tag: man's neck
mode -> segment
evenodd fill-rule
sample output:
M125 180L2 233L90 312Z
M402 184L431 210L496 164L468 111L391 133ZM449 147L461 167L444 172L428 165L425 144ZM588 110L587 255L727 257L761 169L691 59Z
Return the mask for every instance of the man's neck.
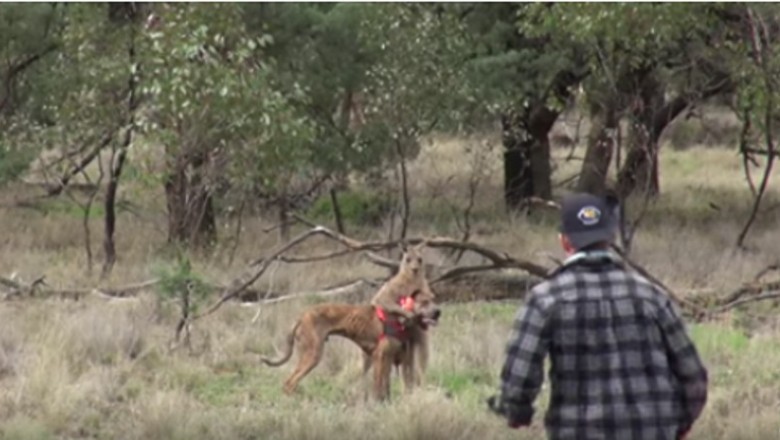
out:
M568 256L563 263L564 266L586 258L592 258L611 257L613 256L610 250L605 248L606 249L598 249L586 250L578 251Z

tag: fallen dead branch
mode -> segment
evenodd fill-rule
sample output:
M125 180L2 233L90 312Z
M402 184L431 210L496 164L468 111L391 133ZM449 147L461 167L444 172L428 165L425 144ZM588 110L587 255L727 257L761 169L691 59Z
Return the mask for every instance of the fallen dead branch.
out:
M138 283L123 286L115 287L75 288L52 288L45 283L45 277L41 276L29 284L0 276L0 289L5 290L5 299L17 298L27 296L31 297L48 298L56 297L64 299L71 299L78 300L90 295L95 295L102 298L107 299L129 298L135 295L139 292L157 285L161 281L157 279L153 279Z
M776 271L780 271L780 263L773 263L758 272L757 273L754 277L753 281L755 282L759 282L764 276L771 272Z
M302 292L285 295L267 299L260 301L259 304L266 305L309 297L319 299L340 296L357 296L362 297L366 295L366 292L370 292L376 289L381 285L381 281L376 281L360 279L349 283L349 284L320 291Z
M733 301L708 311L708 315L710 316L721 314L749 303L757 302L772 299L776 299L780 298L780 287L778 289L767 291L751 297L743 298Z
M312 292L286 293L269 290L262 292L249 288L275 263L308 263L363 252L370 261L393 272L398 269L398 262L379 256L375 252L401 245L400 240L363 242L299 218L299 222L313 226L271 252L268 256L252 262L241 275L227 285L208 284L208 289L220 293L218 299L200 314L191 314L176 326L182 332L191 322L212 314L230 300L262 305L269 305L305 297L330 298L356 296L362 298L380 286L383 280L354 280L342 285ZM430 247L472 252L484 258L487 263L468 266L443 267L431 265L425 267L441 303L487 300L521 299L528 290L549 276L551 270L536 263L508 255L471 242L464 242L444 237L411 238L402 242L412 245L424 242ZM626 255L617 245L612 248L635 271L663 288L684 311L698 322L746 304L780 297L780 283L759 283L760 279L780 265L773 264L759 272L752 283L744 285L732 293L706 307L689 300L695 293L679 295ZM103 299L128 299L160 283L160 279L152 279L139 283L116 287L80 288L53 288L46 284L43 276L28 284L14 278L0 277L0 292L5 291L5 298L34 297L42 298L57 297L77 300L88 295L93 295ZM288 253L315 236L324 237L341 245L345 248L328 254L312 256L289 256Z
M492 268L496 269L505 268L515 268L522 269L538 276L546 276L548 269L531 262L520 260L473 243L466 243L446 238L415 238L404 240L392 240L381 242L362 242L339 233L320 225L315 224L298 215L293 215L298 221L312 228L302 233L284 245L275 250L269 256L255 260L244 273L230 283L228 287L224 289L219 299L203 312L191 317L192 321L208 316L218 310L224 303L237 297L242 291L250 286L262 276L274 261L296 261L284 255L286 253L314 236L323 236L343 245L347 249L324 256L316 258L320 260L362 251L378 251L395 247L403 243L412 245L424 242L431 247L440 247L458 250L471 251L483 256L493 263ZM311 257L297 257L297 261L312 262Z

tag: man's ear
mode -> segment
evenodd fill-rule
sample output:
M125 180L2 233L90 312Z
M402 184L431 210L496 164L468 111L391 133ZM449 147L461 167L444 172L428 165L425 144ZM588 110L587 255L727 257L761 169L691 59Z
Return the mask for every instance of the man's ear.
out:
M573 253L577 250L575 250L573 245L570 240L567 236L563 234L559 234L559 237L560 243L563 249L566 253Z

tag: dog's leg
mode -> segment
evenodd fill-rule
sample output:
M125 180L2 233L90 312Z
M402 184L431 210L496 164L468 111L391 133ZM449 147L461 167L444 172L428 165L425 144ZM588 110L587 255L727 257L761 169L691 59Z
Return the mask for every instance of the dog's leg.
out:
M372 356L370 353L362 352L362 360L363 360L361 376L361 386L364 391L363 396L364 400L367 400L368 394L368 385L366 381L366 377L368 372L372 366Z
M311 370L317 366L321 359L325 340L316 334L316 330L310 329L307 331L301 331L299 345L299 360L297 366L284 385L284 392L290 394L294 392L298 384Z
M390 377L395 358L402 347L400 342L394 338L384 338L378 345L373 356L374 380L374 395L377 400L382 401L390 398Z

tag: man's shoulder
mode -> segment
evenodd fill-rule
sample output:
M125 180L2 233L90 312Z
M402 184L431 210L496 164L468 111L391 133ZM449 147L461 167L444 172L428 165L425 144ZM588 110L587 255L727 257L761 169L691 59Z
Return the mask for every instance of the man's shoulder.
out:
M575 280L572 274L564 273L560 273L551 276L535 285L529 292L527 303L535 305L543 309L548 309L554 305L562 292L566 291Z
M640 297L659 304L663 304L671 299L667 291L661 286L645 277L641 274L634 271L625 271L627 280L635 286L635 290Z
M590 291L596 288L608 287L615 291L631 292L635 297L659 306L664 304L669 300L669 296L663 288L637 272L624 267L616 266L608 270L599 272L579 271L562 271L554 273L551 277L536 285L531 292L533 296L547 302L553 302L557 298L583 288Z

